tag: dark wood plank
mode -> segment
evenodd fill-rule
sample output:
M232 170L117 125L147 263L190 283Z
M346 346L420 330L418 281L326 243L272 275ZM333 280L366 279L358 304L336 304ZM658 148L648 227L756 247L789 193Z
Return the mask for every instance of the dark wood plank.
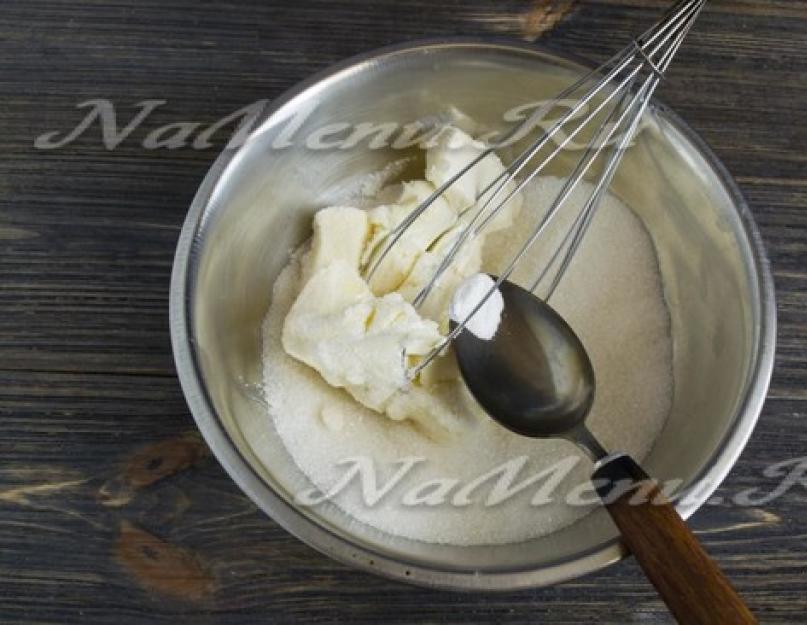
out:
M301 620L327 620L335 614L350 615L358 622L437 620L460 623L494 621L579 623L584 617L607 623L628 623L638 611L646 622L669 622L665 610L632 562L556 588L483 597L415 589L352 571L311 551L256 510L207 454L186 413L181 394L171 378L104 374L24 373L9 374L0 395L0 454L4 459L0 500L0 619L66 623L111 622L118 614L137 622L167 622L179 614L221 622L249 623L265 613ZM710 551L765 622L797 623L803 606L803 586L807 551L803 521L807 506L802 490L796 487L768 506L741 508L728 504L706 506L696 517L693 525ZM760 430L718 495L727 499L754 485L770 492L779 481L761 474L770 461L802 455L807 438L805 428L790 428L791 421L806 418L801 401L771 399ZM144 565L131 551L146 542L142 557L169 563L165 571Z
M189 120L207 125L253 101L274 97L309 74L347 56L406 39L452 35L490 35L532 40L601 60L652 20L663 0L442 0L343 0L208 2L185 0L1 0L0 11L0 335L0 623L88 623L423 622L670 623L670 616L633 562L550 589L482 596L420 590L355 572L324 558L285 533L248 501L205 450L175 380L168 337L167 293L174 243L195 188L227 138L223 132L209 149L144 150L141 143L150 131L166 123ZM754 486L770 492L780 480L764 472L770 464L804 456L807 445L807 161L807 54L807 1L712 0L673 67L660 96L706 138L736 176L753 209L769 249L778 290L779 348L770 398L750 444L717 495L724 500L699 511L692 525L764 623L800 623L807 608L807 497L799 484L774 501L747 509L730 504L731 496ZM163 99L167 102L114 151L105 149L96 125L67 147L50 151L34 150L34 139L49 131L69 131L84 117L76 104L99 96L115 103L121 121L129 120L141 100Z

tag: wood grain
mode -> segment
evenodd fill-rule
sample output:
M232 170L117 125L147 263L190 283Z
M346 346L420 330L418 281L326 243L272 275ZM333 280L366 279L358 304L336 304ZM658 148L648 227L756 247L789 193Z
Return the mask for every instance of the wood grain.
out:
M157 126L186 119L208 124L256 100L273 97L308 75L350 55L411 38L471 35L529 38L601 61L647 24L666 3L661 0L582 0L576 3L523 0L340 0L212 2L193 0L1 0L0 9L0 413L0 623L195 623L317 622L396 623L670 623L669 614L633 561L554 588L483 596L420 590L355 572L312 551L258 512L203 449L175 378L168 337L167 296L173 249L190 199L227 136L210 149L143 150L142 141ZM807 496L799 484L774 501L745 509L730 504L731 495L753 486L773 490L778 480L762 473L769 464L807 454L807 114L807 1L711 0L659 94L705 138L737 178L753 210L769 250L778 291L779 348L770 397L752 441L717 494L723 500L699 511L692 525L763 623L803 623L807 607ZM131 117L142 99L164 99L167 103L115 150L105 149L97 125L69 146L51 152L33 149L35 138L49 131L69 132L84 116L75 105L93 97L115 101L121 121ZM159 580L165 561L173 572L168 585Z
M621 534L624 542L678 622L687 625L758 625L758 621L722 571L656 484L632 458L623 455L613 458L597 467L592 478L605 505Z

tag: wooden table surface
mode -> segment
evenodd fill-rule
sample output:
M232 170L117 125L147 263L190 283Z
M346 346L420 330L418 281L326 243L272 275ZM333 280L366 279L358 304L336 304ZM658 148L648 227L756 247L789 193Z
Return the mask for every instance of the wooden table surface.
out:
M536 40L601 61L652 20L666 2L645 0L582 1L406 0L195 1L191 0L0 0L0 525L0 623L113 623L410 622L670 623L670 617L632 560L558 587L492 595L448 593L414 588L347 569L292 538L240 493L200 440L177 381L170 351L167 308L172 255L181 224L195 190L228 136L222 131L210 148L145 149L147 135L164 124L187 121L208 125L255 100L274 97L306 76L347 56L390 43L428 36L483 35ZM661 90L661 96L706 138L737 179L753 209L770 254L778 292L779 329L778 358L769 397L753 438L718 494L727 497L753 486L770 493L780 481L773 462L797 468L807 453L807 89L807 1L711 0ZM807 623L807 476L775 500L753 507L707 506L694 517L693 525L764 623ZM119 128L131 120L143 100L165 100L113 150L105 146L97 120L74 141L55 149L34 149L69 134L88 112L77 105L100 97L114 104Z

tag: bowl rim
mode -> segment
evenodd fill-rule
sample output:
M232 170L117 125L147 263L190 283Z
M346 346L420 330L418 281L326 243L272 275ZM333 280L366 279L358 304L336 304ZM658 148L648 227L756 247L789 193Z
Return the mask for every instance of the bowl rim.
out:
M209 399L195 352L190 314L193 297L197 235L204 226L209 202L222 175L240 150L227 146L212 164L192 201L182 227L174 257L169 296L169 314L171 341L179 381L196 424L214 455L237 485L260 509L291 534L322 553L352 567L406 583L441 589L501 591L547 586L594 572L626 557L627 551L618 538L577 556L544 565L513 570L481 571L440 569L388 556L337 534L301 512L272 489L253 468L226 431ZM675 505L685 520L705 502L732 469L752 433L761 412L773 370L776 334L776 310L773 280L763 242L748 205L735 181L707 143L677 115L655 98L650 104L692 145L713 170L731 199L746 238L744 255L753 261L760 323L752 368L748 373L745 392L733 420L706 467L692 480L697 492ZM484 37L444 37L403 42L362 53L330 66L296 84L266 106L253 133L259 133L266 122L294 106L295 100L310 90L340 79L344 74L361 71L392 55L423 54L448 48L495 49L564 64L571 69L589 69L595 65L579 57L544 46Z

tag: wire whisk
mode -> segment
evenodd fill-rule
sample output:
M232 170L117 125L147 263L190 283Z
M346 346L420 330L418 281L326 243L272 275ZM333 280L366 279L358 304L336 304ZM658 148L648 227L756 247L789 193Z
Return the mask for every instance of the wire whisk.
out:
M461 178L502 145L516 137L521 130L542 119L562 102L574 101L569 109L547 128L505 167L503 172L489 183L463 212L472 214L447 250L430 278L416 295L412 303L417 309L422 305L469 238L481 233L497 214L585 130L591 133L582 154L547 211L500 274L487 294L463 320L452 328L442 343L408 372L413 379L461 332L467 323L504 280L508 279L530 248L543 233L587 174L595 173L591 190L578 215L573 219L550 258L530 287L536 294L540 288L545 301L551 297L580 245L593 218L600 200L608 189L624 153L631 144L650 99L707 0L680 0L656 24L603 64L539 107L528 119L508 133L495 145L489 146L440 186L389 233L379 252L364 272L368 283L394 246L427 208Z

